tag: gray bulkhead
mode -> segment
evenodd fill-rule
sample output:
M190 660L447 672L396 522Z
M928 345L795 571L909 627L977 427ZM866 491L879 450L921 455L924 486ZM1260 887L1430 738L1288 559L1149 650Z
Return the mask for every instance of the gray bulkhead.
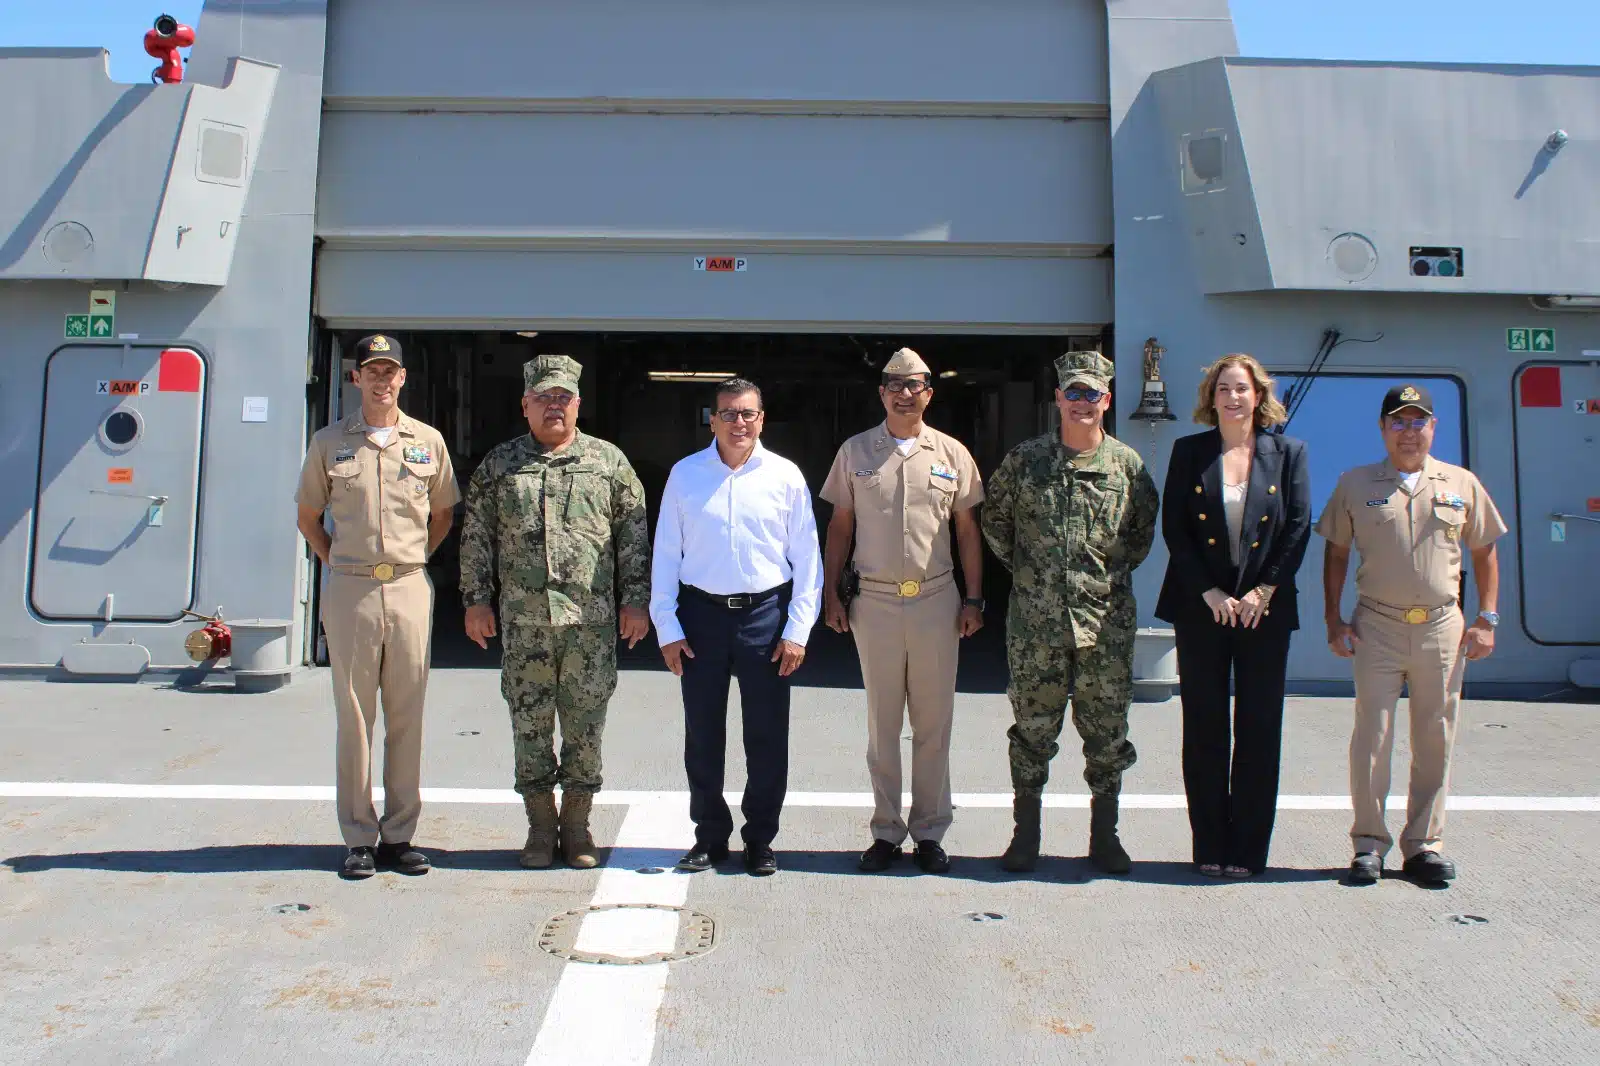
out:
M6 374L0 384L0 443L12 474L0 484L0 569L8 590L0 616L0 665L53 668L65 657L88 673L186 665L181 608L300 620L307 569L291 518L290 494L303 449L312 232L325 18L322 2L207 3L184 84L120 85L107 78L103 51L30 49L0 52L0 123L31 150L6 154L0 186L0 321L4 321ZM90 292L113 292L115 317L83 338L68 317L89 313ZM267 412L265 421L244 421L246 397Z
M1599 294L1600 79L1594 71L1263 62L1227 58L1237 50L1225 0L1005 0L989 5L460 0L451 19L473 30L463 50L441 51L437 5L419 0L212 0L184 86L117 86L106 81L98 51L0 55L0 120L39 145L36 162L11 157L0 189L0 316L8 323L0 440L18 473L0 489L0 567L12 592L0 614L0 663L50 667L79 642L148 646L157 666L182 664L186 624L86 620L40 610L31 545L49 518L47 557L66 522L38 503L41 435L50 441L44 468L89 471L70 488L97 506L124 508L72 557L69 611L88 611L145 538L167 537L161 566L192 557L192 607L303 620L312 575L292 523L291 495L303 445L312 314L332 328L1099 334L1114 320L1122 432L1161 476L1172 437L1186 431L1200 366L1226 351L1248 350L1290 375L1308 362L1324 329L1384 339L1337 349L1327 371L1441 373L1458 380L1467 404L1467 454L1514 528L1502 549L1502 653L1472 670L1475 681L1558 683L1600 634L1593 598L1556 597L1564 580L1600 564L1600 527L1570 522L1564 543L1552 542L1547 509L1585 508L1597 467L1590 424L1564 409L1562 422L1515 402L1522 363L1560 363L1568 401L1593 392L1600 315L1534 310L1531 294ZM201 445L162 438L174 471L199 447L193 537L174 536L173 510L149 527L159 487L106 443L103 417L135 400L87 396L53 435L41 422L65 316L80 313L91 288L117 290L115 331L138 340L88 342L113 369L82 364L63 390L106 380L160 383L163 352L185 345L201 359ZM1349 677L1320 642L1319 541L1299 579L1307 627L1290 672L1303 682ZM1125 421L1141 389L1140 350L1148 336L1168 348L1164 370L1179 422L1154 428ZM1415 278L1402 270L1411 244L1465 249L1463 278ZM1358 232L1376 249L1376 264L1361 279L1334 274L1329 243ZM1505 328L1556 326L1559 350L1536 359L1505 352ZM1352 462L1375 458L1379 448L1371 412L1354 412ZM1165 561L1160 547L1137 577L1146 625ZM1191 140L1221 160L1220 180L1194 173ZM709 276L697 256L736 255L748 270ZM1557 126L1571 143L1542 162L1538 151ZM134 467L133 484L87 484ZM170 603L152 594L151 618L169 618ZM92 263L70 257L93 234ZM140 407L145 434L163 413Z
M1600 200L1600 70L1270 61L1212 57L1155 73L1125 102L1114 134L1119 385L1124 396L1138 394L1141 346L1154 335L1167 350L1164 372L1178 422L1129 428L1125 435L1163 471L1173 436L1196 429L1188 423L1202 366L1225 351L1248 351L1286 377L1305 371L1326 328L1355 341L1334 349L1322 372L1356 379L1437 374L1441 394L1464 398L1464 411L1441 411L1443 432L1464 432L1463 456L1491 493L1512 532L1499 543L1502 619L1496 656L1470 668L1473 682L1563 683L1579 659L1600 660L1600 599L1577 592L1599 563L1600 419L1580 405L1600 393L1600 306L1555 308L1530 296L1600 296ZM1305 631L1292 648L1291 676L1302 681L1345 680L1349 671L1322 644L1321 541L1315 537L1299 581ZM1337 451L1344 467L1382 459L1375 406L1351 409L1334 435L1322 416L1313 446ZM1411 250L1461 248L1464 270L1452 276L1416 275ZM1141 603L1153 603L1165 561L1160 548L1136 579ZM1199 175L1187 147L1198 137L1220 141ZM1512 329L1549 330L1525 351L1509 351ZM1313 485L1319 505L1333 485ZM1553 513L1578 515L1553 529Z

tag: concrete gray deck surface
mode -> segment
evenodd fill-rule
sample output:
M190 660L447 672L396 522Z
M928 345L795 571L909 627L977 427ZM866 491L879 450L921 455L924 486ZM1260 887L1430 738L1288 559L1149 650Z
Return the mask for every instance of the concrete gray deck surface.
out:
M1456 811L1447 838L1463 878L1447 891L1424 890L1396 877L1368 890L1343 887L1347 812L1280 811L1271 872L1252 884L1221 884L1192 876L1182 809L1130 809L1122 834L1137 863L1129 879L1099 879L1083 861L1087 811L1047 810L1047 861L1030 877L1005 876L992 861L1009 837L1008 810L964 807L945 843L957 862L950 876L858 875L854 858L867 841L865 808L800 806L786 812L778 877L758 881L730 868L692 878L686 904L717 919L723 940L711 955L671 966L653 1045L659 1063L1600 1063L1600 897L1591 872L1600 812ZM8 1063L524 1063L565 966L533 943L545 917L590 902L601 872L517 870L522 811L511 804L430 804L416 840L438 863L430 876L345 883L331 873L343 855L329 802L0 797L0 1061ZM0 780L179 785L331 785L332 727L326 672L312 670L273 695L23 682L0 684ZM1453 790L1463 796L1594 796L1600 793L1600 705L1469 702L1465 709ZM492 671L436 671L428 709L424 785L503 790L510 784L509 726ZM658 672L626 672L605 737L608 789L681 791L681 714L674 680ZM806 688L796 694L791 791L866 793L860 692ZM1342 796L1350 706L1344 700L1292 699L1285 731L1284 794ZM1004 695L959 697L954 778L957 793L1006 794ZM1181 794L1177 703L1135 706L1133 736L1141 755L1124 788L1132 794ZM1082 793L1081 764L1069 729L1051 791ZM619 867L669 865L685 842L608 856ZM597 807L597 838L609 845L626 808ZM731 729L729 788L741 783L736 723Z

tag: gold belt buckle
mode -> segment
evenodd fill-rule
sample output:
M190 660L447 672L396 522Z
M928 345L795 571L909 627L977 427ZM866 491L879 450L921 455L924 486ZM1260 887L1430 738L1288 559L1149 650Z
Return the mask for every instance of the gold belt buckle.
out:
M1413 607L1408 609L1404 613L1404 619L1407 623L1415 625L1419 624L1423 624L1427 622L1431 613L1428 609L1420 607Z
M906 598L914 597L918 595L922 584L916 580L906 580L899 583L898 588L898 593L901 597Z
M372 577L380 582L387 582L393 579L395 575L395 569L393 565L388 563L382 563L374 566L372 572Z

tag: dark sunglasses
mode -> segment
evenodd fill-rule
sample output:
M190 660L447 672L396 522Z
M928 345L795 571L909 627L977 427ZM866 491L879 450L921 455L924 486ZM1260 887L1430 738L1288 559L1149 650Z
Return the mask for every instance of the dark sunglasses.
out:
M1063 390L1064 398L1069 402L1084 402L1095 403L1108 394L1092 388L1070 387Z
M1432 421L1431 417L1405 419L1401 418L1391 418L1387 420L1388 428L1392 431L1403 431L1407 429L1422 430L1427 428Z
M891 394L906 393L913 396L918 395L931 388L930 384L920 379L890 379L883 382L883 388Z

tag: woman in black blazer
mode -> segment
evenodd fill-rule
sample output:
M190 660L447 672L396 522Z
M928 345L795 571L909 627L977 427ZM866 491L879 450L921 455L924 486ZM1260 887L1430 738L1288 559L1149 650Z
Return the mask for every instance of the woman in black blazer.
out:
M1170 558L1155 614L1175 627L1183 718L1183 766L1196 865L1207 876L1250 877L1266 868L1277 798L1286 667L1291 634L1298 626L1296 575L1309 542L1312 507L1305 444L1270 432L1288 418L1263 367L1250 355L1231 353L1207 368L1194 421L1215 428L1176 440L1167 471L1161 523ZM1230 679L1235 697L1230 731Z

